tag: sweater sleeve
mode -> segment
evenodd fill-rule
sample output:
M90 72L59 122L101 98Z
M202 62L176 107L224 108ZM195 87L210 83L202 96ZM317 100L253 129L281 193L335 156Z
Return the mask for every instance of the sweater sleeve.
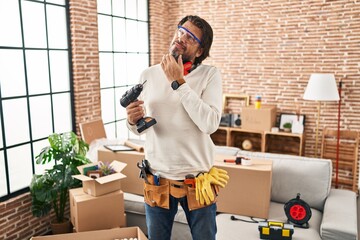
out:
M220 71L216 68L214 68L214 71L210 71L206 82L206 86L200 96L193 91L187 83L183 84L176 90L180 97L181 102L189 116L201 131L205 133L210 134L214 132L218 129L221 117L222 99L222 85Z

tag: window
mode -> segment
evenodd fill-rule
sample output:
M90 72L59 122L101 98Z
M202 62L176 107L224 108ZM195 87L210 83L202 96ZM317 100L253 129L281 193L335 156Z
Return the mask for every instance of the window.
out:
M38 166L35 162L35 157L43 147L48 145L47 137L54 132L65 132L73 130L70 76L67 16L68 7L65 0L24 0L14 1L0 0L0 132L0 200L4 200L27 190L33 174L40 173L50 166Z
M120 104L120 98L128 89L138 83L139 78L142 71L149 66L149 47L148 30L149 26L148 15L148 0L98 0L98 15L100 78L101 92L101 102L102 116L108 138L116 138L123 139L135 137L126 129L126 111Z

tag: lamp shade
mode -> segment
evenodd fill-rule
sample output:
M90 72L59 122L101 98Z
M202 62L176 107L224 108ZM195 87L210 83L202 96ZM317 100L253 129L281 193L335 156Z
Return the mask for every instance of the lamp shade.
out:
M327 101L334 101L339 100L339 95L334 75L332 74L326 74L314 73L313 75L312 73L303 97L306 100Z

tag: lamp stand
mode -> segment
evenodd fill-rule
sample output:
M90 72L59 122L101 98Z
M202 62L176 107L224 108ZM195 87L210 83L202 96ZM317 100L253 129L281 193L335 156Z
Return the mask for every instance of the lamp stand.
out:
M318 101L318 107L317 105L318 110L317 117L316 132L315 147L315 158L319 157L318 156L318 135L319 127L320 113L321 103L322 102Z
M337 132L337 136L336 153L336 165L335 182L335 187L337 190L338 186L338 181L339 159L339 155L340 137L340 116L341 100L341 96L342 82L340 79L338 90L339 94L338 109L338 115Z

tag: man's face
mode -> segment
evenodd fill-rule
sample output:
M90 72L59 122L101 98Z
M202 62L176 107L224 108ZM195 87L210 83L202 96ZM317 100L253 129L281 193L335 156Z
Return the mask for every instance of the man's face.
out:
M202 37L202 33L200 29L193 24L187 20L180 28L176 29L173 40L170 45L169 52L177 59L178 56L181 55L184 63L189 61L194 62L196 57L200 57L202 53L202 49L199 42Z

